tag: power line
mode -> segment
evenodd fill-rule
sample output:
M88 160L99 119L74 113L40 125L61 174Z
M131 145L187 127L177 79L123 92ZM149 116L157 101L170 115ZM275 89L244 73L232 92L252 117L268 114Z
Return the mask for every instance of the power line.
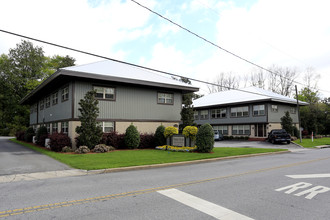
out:
M217 48L241 60L259 68L270 73L283 78L287 80L291 80L290 78L283 76L280 75L275 72L272 71L255 63L232 52L222 47L200 35L188 29L166 17L155 11L149 8L134 0L130 0L133 2L143 8L158 16L167 21L193 35L199 38ZM294 80L291 81L306 87L307 85L304 84ZM322 91L330 93L330 91L323 90L319 89L321 91Z

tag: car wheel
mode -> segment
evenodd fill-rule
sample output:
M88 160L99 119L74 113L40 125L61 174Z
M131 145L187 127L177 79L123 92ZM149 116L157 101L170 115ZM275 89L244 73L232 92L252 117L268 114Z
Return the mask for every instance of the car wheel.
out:
M287 144L290 144L291 142L292 141L287 141Z

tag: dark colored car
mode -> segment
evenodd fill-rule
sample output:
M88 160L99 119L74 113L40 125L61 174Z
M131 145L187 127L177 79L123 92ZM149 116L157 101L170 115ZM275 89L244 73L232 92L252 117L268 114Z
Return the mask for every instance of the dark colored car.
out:
M291 140L291 138L290 134L287 133L285 129L273 129L275 130L271 130L268 135L268 141L272 143L273 144L283 142L287 142L285 143L290 144Z

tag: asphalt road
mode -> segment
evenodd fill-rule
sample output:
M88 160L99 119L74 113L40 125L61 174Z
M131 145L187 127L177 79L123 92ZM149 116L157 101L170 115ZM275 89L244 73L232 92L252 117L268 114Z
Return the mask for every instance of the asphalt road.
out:
M241 141L231 140L225 140L221 141L215 141L214 147L235 147L254 148L277 148L293 150L300 150L303 148L295 144L291 143L290 144L282 143L271 144L270 142L264 141L245 141L239 140Z
M59 162L47 156L15 143L11 142L8 137L0 137L0 175L9 175L16 174L31 173L49 171L65 170L72 169L66 165Z
M231 159L213 162L181 166L93 175L8 183L0 183L0 219L135 219L234 219L277 219L329 219L330 213L330 179L329 175L319 176L304 176L300 180L286 175L319 174L329 174L330 156L330 148L321 150L308 150L297 152L237 159Z

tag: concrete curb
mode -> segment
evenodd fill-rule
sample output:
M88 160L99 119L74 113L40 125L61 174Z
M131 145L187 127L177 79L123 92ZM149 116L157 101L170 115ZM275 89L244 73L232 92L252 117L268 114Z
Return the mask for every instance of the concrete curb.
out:
M322 149L326 148L330 148L330 145L320 145L322 146L317 146L314 148Z
M52 171L32 173L21 174L9 175L0 176L0 183L16 182L21 181L27 181L47 179L63 177L68 177L90 175L107 173L118 172L138 170L158 168L174 166L180 166L185 165L202 163L211 162L222 160L236 159L241 158L270 155L277 154L290 153L291 151L287 150L289 151L272 152L255 154L251 154L234 156L215 158L206 159L189 161L168 163L136 166L127 167L115 168L96 170L83 170L77 169L57 171Z

